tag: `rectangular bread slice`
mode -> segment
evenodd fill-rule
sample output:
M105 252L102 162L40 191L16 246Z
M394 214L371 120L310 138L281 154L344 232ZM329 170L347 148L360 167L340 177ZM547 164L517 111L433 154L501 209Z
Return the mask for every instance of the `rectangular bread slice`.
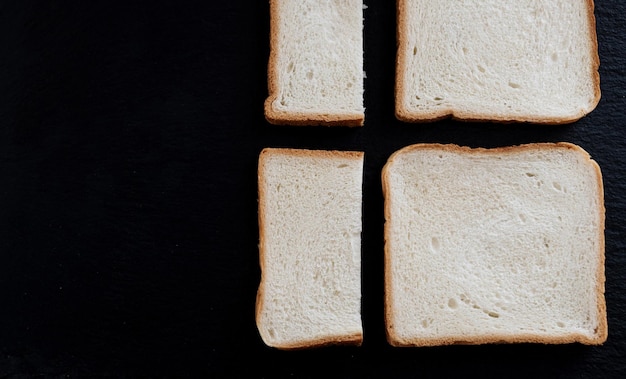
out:
M452 145L417 144L401 149L392 155L384 167L382 177L385 202L385 313L388 342L394 346L421 346L455 344L510 343L524 342L553 344L566 343L601 344L607 339L607 324L604 294L604 207L602 178L599 166L578 146L566 143L538 144L492 149L474 149Z
M365 154L357 152L265 148L261 153L258 161L259 225L261 278L257 296L256 319L258 329L263 340L267 345L281 349L296 349L335 344L360 345L363 337L361 321L361 224L363 160Z
M596 108L600 98L599 63L593 0L473 0L452 2L440 0L397 0L397 30L396 117L405 122L427 122L449 117L467 121L528 122L543 124L560 124L576 121Z
M363 0L344 0L340 1L328 0L270 0L270 52L268 68L268 85L269 95L265 102L265 117L271 124L294 125L361 126L364 122L363 94L364 90L363 55Z

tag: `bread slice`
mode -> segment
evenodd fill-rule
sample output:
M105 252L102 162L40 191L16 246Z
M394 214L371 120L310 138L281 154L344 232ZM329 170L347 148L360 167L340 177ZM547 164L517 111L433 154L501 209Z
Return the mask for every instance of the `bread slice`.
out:
M526 122L545 124L560 124L576 121L593 110L600 98L598 49L596 35L593 0L562 0L542 1L520 0L475 0L450 3L442 0L397 0L397 29L396 118L408 122L427 122L449 117L467 121Z
M346 126L362 126L364 122L364 114L363 95L364 91L363 52L363 0L332 1L328 0L270 0L270 52L268 70L269 95L265 103L265 117L271 124Z
M363 337L361 319L361 211L363 165L364 153L354 152L266 148L261 152L258 165L259 219L261 278L257 296L256 319L258 329L263 340L267 345L282 349L298 349L335 344L361 345Z
M382 178L385 201L385 314L388 342L395 346L414 346L526 342L552 344L566 343L601 344L607 339L607 324L604 294L604 218L603 187L600 169L584 150L571 143L535 144L492 149L473 149L452 145L413 145L395 152L384 166Z

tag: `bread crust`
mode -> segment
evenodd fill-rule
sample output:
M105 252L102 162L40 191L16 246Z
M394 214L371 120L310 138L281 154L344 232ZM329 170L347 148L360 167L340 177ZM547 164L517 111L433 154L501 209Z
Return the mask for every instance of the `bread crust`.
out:
M323 158L330 159L335 158L360 160L364 158L364 153L357 151L317 150L282 148L264 148L259 154L257 174L258 178L258 214L259 236L259 263L261 272L261 276L256 298L255 315L257 326L260 326L261 322L260 316L265 300L264 288L266 284L266 279L264 274L266 265L266 253L267 247L265 238L266 230L265 208L266 186L266 182L264 173L266 169L266 161L268 157L279 155L284 155L296 157L302 157ZM282 350L296 350L321 347L332 345L352 345L361 346L363 339L363 333L355 333L355 334L313 339L291 344L272 345L272 347Z
M278 58L280 54L280 25L281 7L284 0L270 0L270 49L267 72L268 80L268 96L264 103L264 111L266 120L270 123L276 125L309 126L336 126L359 127L364 125L364 113L356 113L358 114L346 113L329 114L321 113L310 113L291 111L282 111L275 109L273 105L277 98L279 91L279 81Z
M422 143L410 145L398 150L391 155L383 168L381 176L384 204L384 266L384 283L385 295L384 299L386 331L387 340L390 345L398 347L411 347L461 344L466 345L489 344L522 343L563 344L577 342L587 345L601 345L606 341L608 334L607 312L605 298L605 218L604 191L601 170L599 166L584 149L574 144L565 142L555 143L532 143L512 146L493 148L473 148L451 144ZM573 151L586 158L596 174L599 210L599 222L597 239L599 243L598 256L598 266L596 270L596 295L598 327L593 338L580 334L570 334L557 337L548 337L530 333L515 335L502 335L494 334L468 338L462 336L443 338L433 338L409 340L404 340L395 333L393 322L393 294L391 290L391 247L388 238L391 232L390 184L389 171L396 157L408 152L427 149L477 155L499 155L527 150L565 149Z
M598 106L601 96L599 69L600 64L597 38L596 23L594 13L594 0L586 0L589 27L587 33L592 49L591 53L592 63L591 69L594 86L594 100L587 111L581 111L569 117L537 117L530 115L522 117L512 117L502 114L485 114L466 112L461 112L452 107L435 112L425 113L413 111L404 107L402 100L408 73L405 68L407 64L403 51L408 50L408 30L409 22L407 14L407 3L412 0L396 0L397 18L397 25L396 34L397 44L395 94L395 115L398 120L409 123L428 123L446 119L468 122L490 122L506 124L511 123L528 123L550 125L561 125L575 122L588 114Z

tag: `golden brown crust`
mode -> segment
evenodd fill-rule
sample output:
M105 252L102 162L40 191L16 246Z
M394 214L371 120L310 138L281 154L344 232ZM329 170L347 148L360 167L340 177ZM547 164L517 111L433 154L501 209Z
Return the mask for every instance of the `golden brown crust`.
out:
M267 71L268 81L268 88L269 96L266 100L264 106L266 119L271 123L275 118L273 114L272 103L276 98L276 94L278 91L278 81L276 69L277 65L278 50L280 45L279 41L280 27L278 20L280 13L280 0L270 0L270 48Z
M536 343L539 344L562 344L581 343L587 345L597 345L603 343L595 339L590 339L585 335L573 333L569 335L560 337L547 337L540 335L528 333L530 334L522 334L515 336L491 335L462 339L463 338L432 338L413 341L403 341L400 339L388 340L390 344L395 347L420 347L433 346L456 345L471 345L494 344Z
M540 143L531 143L516 145L490 148L461 146L454 144L420 143L407 146L398 150L391 155L387 162L392 161L398 155L415 150L422 150L431 149L451 152L475 154L490 154L497 155L505 153L513 153L521 151L542 150L548 149L561 148L572 150L584 155L588 159L595 163L586 151L577 145L567 142L556 142L554 143L546 142Z
M336 126L359 127L364 125L364 113L352 114L348 113L340 114L307 113L303 112L285 111L276 110L272 105L276 101L279 90L279 84L278 60L280 44L279 38L280 34L280 19L282 0L270 0L270 49L267 74L268 78L268 92L269 94L264 103L264 111L266 120L270 123L276 125L311 126Z
M298 344L288 344L272 346L277 349L282 350L302 350L314 348L319 348L329 346L361 346L363 338L361 333L351 335L347 336L343 336L335 338L321 339L317 339L308 341Z
M594 86L594 102L591 109L595 109L601 98L600 80L599 71L600 63L597 38L596 23L594 11L595 7L594 0L587 0L588 16L589 29L588 34L591 42L592 64L592 71Z
M393 346L397 346L396 344L399 339L396 335L393 323L393 301L391 283L391 250L389 236L391 232L390 225L391 221L390 202L391 191L389 185L388 173L390 160L383 167L381 178L384 203L384 228L383 232L384 236L384 317L386 328L385 327L387 341Z
M257 213L259 229L259 263L261 275L259 286L257 292L255 310L255 318L258 328L260 321L260 314L265 300L263 289L265 285L265 248L265 205L265 177L264 173L265 169L265 157L267 153L265 149L259 155L257 174L258 192L258 215Z
M598 237L600 242L599 261L597 272L597 280L598 286L597 291L598 307L597 311L599 323L596 333L596 339L588 342L591 344L602 344L608 339L608 327L606 303L604 294L605 292L605 283L606 279L605 274L605 217L606 211L604 203L604 191L602 173L598 164L585 152L593 165L596 175L598 186L598 192L599 198L597 203L601 205L600 214L600 223L598 227Z
M275 99L275 97L269 97L265 103L265 116L267 121L274 125L310 126L335 126L360 127L364 125L364 117L361 115L355 116L351 116L347 114L343 115L312 114L293 112L284 112L274 111L271 104Z
M363 159L365 152L355 151L321 150L295 149L289 148L264 148L259 154L257 174L258 178L258 212L259 234L259 262L261 273L261 278L257 292L255 310L255 317L258 327L260 320L260 315L265 299L264 293L265 281L264 270L266 265L265 258L266 245L265 236L265 199L266 195L265 191L266 185L265 178L266 160L271 156L281 155L299 157L312 157L332 159L332 158L345 159ZM339 336L328 338L315 339L296 344L289 344L272 346L283 350L293 350L311 348L332 345L354 345L361 346L363 339L363 333L356 333L351 335Z
M404 87L406 70L405 71L406 64L404 52L407 50L407 31L408 25L406 11L406 4L405 0L396 0L396 39L397 43L396 64L395 97L395 113L397 118L402 121L407 121L411 119L401 100Z
M329 150L301 149L291 148L264 148L260 154L260 163L264 163L266 157L270 155L281 155L301 157L326 158L361 159L364 155L364 153L360 151L351 151Z
M434 144L426 143L410 145L398 150L391 155L383 168L381 177L384 202L384 284L385 296L384 301L386 330L387 340L390 345L399 347L406 346L429 346L459 344L518 343L564 344L577 342L588 345L599 345L604 343L608 336L608 330L606 306L604 294L605 286L605 238L604 233L605 221L604 191L601 171L599 166L584 149L577 145L565 141L555 143L531 143L527 144L494 148L473 148L451 144ZM582 334L571 334L558 337L548 337L529 333L514 336L492 335L468 338L433 338L405 341L395 334L393 322L393 291L391 291L391 247L389 242L391 214L390 208L391 192L389 185L389 170L396 157L401 154L416 150L426 150L429 149L468 154L486 154L493 155L518 152L528 150L563 149L572 150L585 157L592 166L596 175L598 188L599 219L600 223L597 236L599 243L598 258L598 264L596 276L596 292L598 325L594 339Z
M597 105L601 97L599 70L600 63L599 59L596 26L593 0L587 0L589 27L588 34L591 44L592 65L591 69L594 86L594 99L588 111L581 111L577 114L570 117L550 118L530 116L522 117L509 117L501 115L489 115L460 112L452 107L428 113L417 113L405 108L402 101L403 97L407 63L405 57L408 50L408 27L407 4L408 0L396 0L397 18L397 30L396 34L397 42L395 100L395 115L398 120L409 123L429 123L445 119L468 122L490 122L506 124L511 123L528 123L548 125L560 125L572 123L579 120L593 110Z

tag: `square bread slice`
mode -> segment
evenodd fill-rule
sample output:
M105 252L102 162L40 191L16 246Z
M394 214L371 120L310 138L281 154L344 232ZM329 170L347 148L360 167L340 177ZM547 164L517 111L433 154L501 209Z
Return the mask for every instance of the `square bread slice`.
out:
M599 63L593 0L473 0L452 2L439 0L397 0L397 15L396 118L408 122L427 122L449 117L465 121L529 122L541 124L560 124L576 121L596 108L600 98Z
M332 1L328 0L270 0L270 52L268 68L268 85L269 95L265 102L265 117L271 124L290 125L362 126L364 122L363 19L363 0Z
M511 343L523 342L553 344L565 343L600 344L607 339L607 324L604 294L604 207L602 178L599 166L578 146L566 143L550 144L543 143L491 149L474 149L452 145L417 144L401 149L392 155L384 167L382 177L385 203L385 311L387 337L392 346L421 346L455 344Z
M299 349L332 344L361 345L363 336L361 318L361 248L363 152L266 148L261 152L258 163L259 223L261 280L258 290L256 312L257 327L264 342L269 346L284 349Z

